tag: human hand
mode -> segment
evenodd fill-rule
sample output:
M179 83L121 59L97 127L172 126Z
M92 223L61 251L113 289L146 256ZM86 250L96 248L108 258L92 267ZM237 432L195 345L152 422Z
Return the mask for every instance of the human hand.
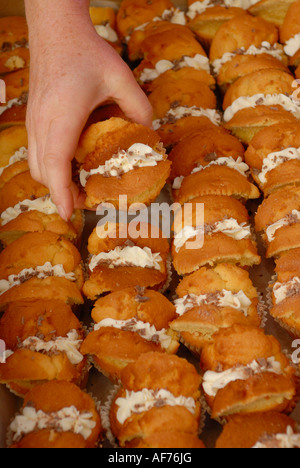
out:
M48 187L52 198L62 218L66 220L70 218L74 208L84 208L84 196L72 179L72 162L83 127L92 111L108 99L114 100L129 118L140 124L151 126L152 120L152 109L147 97L136 82L131 71L113 48L96 33L88 16L73 12L72 14L49 18L41 24L38 18L29 20L31 65L30 66L30 88L27 115L27 125L29 145L29 164L32 177ZM27 0L32 9L35 0Z

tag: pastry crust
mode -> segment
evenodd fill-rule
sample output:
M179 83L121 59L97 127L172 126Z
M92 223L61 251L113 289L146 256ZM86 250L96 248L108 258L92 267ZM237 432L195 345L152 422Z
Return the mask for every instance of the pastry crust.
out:
M184 298L190 295L197 295L195 296L207 295L207 304L200 305L196 305L190 309L171 323L171 328L179 333L183 339L186 346L190 347L194 353L201 354L201 349L207 344L213 340L213 334L223 328L228 328L235 324L248 325L259 327L261 324L261 318L258 312L258 294L250 279L248 272L234 265L225 264L221 264L213 268L209 268L203 267L198 271L184 278L180 283L176 290L178 298ZM250 304L246 313L239 309L228 306L219 306L217 296L215 304L209 303L209 299L216 295L221 294L223 290L231 291L233 295L243 291L249 300Z
M225 371L238 366L246 366L255 361L262 359L275 358L276 362L280 364L282 373L278 374L273 372L260 372L250 376L245 380L236 380L231 382L217 392L215 397L206 395L207 401L212 410L212 418L226 417L236 414L259 413L267 411L276 411L283 412L292 410L295 402L296 390L295 370L290 364L286 356L282 353L280 343L272 336L265 335L263 329L239 325L235 325L228 329L223 329L214 335L214 341L203 349L201 357L201 368L205 371L209 370L215 372Z
M159 262L160 269L150 268L144 268L130 264L127 266L118 266L111 268L109 263L103 263L96 266L93 272L89 271L89 278L85 283L83 289L84 293L88 298L93 300L104 293L118 291L130 287L140 286L157 290L162 289L168 280L169 275L167 263L169 252L169 244L167 239L163 237L162 233L149 225L144 223L132 223L131 228L135 227L133 235L128 225L121 225L109 224L107 228L107 234L102 234L100 238L99 230L95 229L89 238L88 247L89 254L96 255L103 253L109 253L118 247L122 249L127 246L132 247L136 246L142 249L146 248L151 250L152 254L159 254L161 259Z
M168 431L164 432L160 432L156 433L142 439L137 439L125 445L128 448L193 448L202 449L206 448L204 444L198 437L182 432L171 433Z
M107 295L98 300L92 312L92 316L96 323L109 319L120 321L140 321L155 327L156 331L165 330L166 334L172 338L167 349L155 337L147 339L147 335L130 330L130 324L124 324L124 329L115 329L113 325L102 327L97 331L92 331L87 337L81 347L81 353L92 355L95 366L112 380L117 382L120 378L122 370L129 364L137 360L141 354L153 351L175 354L179 346L177 335L169 330L169 324L176 316L175 307L160 293L142 288L130 288Z
M172 181L177 177L190 175L193 169L199 164L203 166L207 165L212 160L214 156L219 157L232 157L236 159L239 157L244 158L245 151L243 146L240 141L233 136L222 127L208 127L185 138L178 143L169 154L169 158L172 162L171 175L170 177Z
M29 170L16 175L5 184L0 190L0 213L4 212L7 208L13 207L19 203L25 200L31 200L44 197L49 194L49 189L43 185L33 179Z
M124 40L127 36L131 34L135 28L153 20L156 17L160 17L164 11L169 9L173 7L173 3L169 0L152 0L150 4L148 0L124 0L120 6L117 16L117 29L121 38Z
M40 410L46 413L54 413L68 407L73 406L81 413L88 413L92 415L91 420L95 423L95 427L91 430L91 434L85 439L81 436L81 441L76 433L62 433L63 437L60 439L60 432L54 430L42 432L38 431L34 431L27 435L25 440L18 441L13 447L26 446L31 446L35 440L42 448L47 448L52 446L54 441L55 445L60 445L69 444L65 446L68 448L70 443L76 446L84 444L84 448L94 448L101 438L103 434L103 430L99 413L94 400L90 395L80 389L74 384L67 382L56 382L54 381L35 386L25 397L23 407L24 408L29 404L34 407L36 411Z
M156 166L148 167L139 167L124 174L119 177L106 177L100 174L93 175L88 178L85 188L87 195L86 206L90 208L101 203L112 203L114 206L119 207L119 197L125 195L128 197L128 205L135 203L144 203L148 205L158 196L165 184L170 172L170 164L160 142L159 137L154 131L146 127L116 118L111 118L110 120L93 125L86 130L82 135L76 155L76 159L83 163L83 168L86 172L96 168L104 164L121 150L128 150L134 143L141 143L150 147L155 151L162 155L162 161L157 162Z
M251 168L253 178L263 191L266 196L279 189L284 188L290 185L297 185L300 180L300 161L297 159L288 160L280 164L270 171L266 173L266 183L262 183L259 177L263 167L265 158L272 153L280 152L284 149L288 150L290 148L300 148L300 127L299 123L282 125L281 123L276 125L268 127L260 131L252 140L245 154L245 159L247 163Z
M290 6L295 0L261 0L261 1L249 8L249 13L253 15L258 16L271 23L279 27L283 24L285 18L287 13Z
M143 439L154 434L159 430L163 432L167 431L170 433L185 432L194 436L198 433L198 427L200 415L199 393L200 377L195 368L184 359L170 355L152 352L142 356L133 364L128 365L123 371L121 381L123 387L115 398L112 405L110 413L110 419L112 432L117 438L121 446L124 447L126 443L138 437ZM141 391L146 388L153 391L161 389L167 390L172 393L175 397L183 396L187 398L193 398L196 403L195 413L193 414L183 406L169 406L155 407L145 412L138 414L132 414L122 425L118 420L117 415L118 407L116 402L119 397L125 396L126 391L131 391L136 392Z
M245 14L228 21L220 27L212 42L210 50L210 60L213 61L222 57L227 52L233 52L242 47L248 49L251 45L260 46L262 42L266 41L272 45L278 42L278 30L274 25L267 22L261 18L252 16L247 14Z
M192 80L187 79L183 80L179 80L175 83L167 82L158 87L149 95L149 99L154 111L153 119L163 119L171 108L175 108L181 106L191 107L196 106L205 109L215 109L217 104L215 95L211 89L202 82L191 79Z
M145 86L143 86L147 91L150 94L157 88L164 86L168 83L171 85L177 83L181 85L187 80L191 80L203 83L208 86L212 89L215 89L216 82L213 76L209 74L204 70L197 70L193 68L189 67L185 67L180 69L176 71L172 70L169 70Z
M204 244L200 246L196 235L178 249L175 246L174 240L172 246L173 266L179 275L184 275L195 272L205 265L214 266L220 263L232 263L241 266L252 266L260 263L260 258L257 252L256 245L251 236L238 240L228 236L222 232L214 233L209 233L204 235ZM212 195L195 198L192 203L192 219L189 215L184 214L184 208L180 211L175 219L173 230L176 234L180 232L183 226L199 226L199 208L204 204L204 226L212 226L216 223L224 220L230 218L234 219L240 225L247 225L249 221L249 216L245 207L237 200L233 198L225 196L216 196Z
M9 305L0 321L0 337L6 344L6 349L15 353L6 359L6 363L0 366L0 382L8 385L12 391L16 392L23 397L38 381L47 380L69 380L79 385L84 377L87 359L83 358L79 364L72 365L65 352L45 353L32 350L22 347L22 342L31 337L42 337L43 341L47 342L59 337L66 337L71 330L76 330L79 340L83 340L85 335L84 329L70 308L64 303L57 300L41 301L32 299L32 301L16 302Z
M234 7L229 8L221 6L216 5L215 7L209 8L205 11L197 16L188 23L188 27L194 32L204 46L204 47L209 49L212 43L214 38L218 31L221 26L228 21L247 13L243 9Z
M285 110L279 105L270 107L258 105L254 108L243 109L235 114L235 115L230 121L225 124L225 128L238 138L246 145L249 145L254 136L259 132L265 128L273 125L280 124L283 126L290 124L294 124L298 122L295 116L291 113Z
M13 164L9 165L11 159L15 154L18 151L22 148L28 148L28 141L27 132L25 126L16 126L8 128L0 133L0 189L11 179L16 175L20 173L25 172L29 170L28 163L27 159L20 161L16 162Z
M292 95L294 87L293 89L294 78L292 74L279 70L269 69L267 70L260 70L240 78L233 84L229 88L224 98L223 105L223 109L226 110L234 101L243 96L253 96L258 94L262 94L266 95L271 94L285 94Z
M267 435L285 434L289 426L296 430L296 425L295 421L286 415L272 411L263 413L240 415L235 415L228 418L228 422L224 427L222 433L218 439L215 448L220 449L238 448L243 449L250 449L263 437Z
M45 265L49 261L53 266L58 265L62 265L66 273L74 273L76 277L76 283L79 289L83 286L83 269L81 264L82 260L79 252L73 244L53 233L46 232L44 233L28 233L16 241L11 244L2 251L0 255L0 279L7 279L11 275L17 275L23 270Z
M300 247L298 239L299 240L300 224L292 219L288 224L281 227L274 233L274 240L268 240L267 233L266 231L268 227L287 216L292 215L292 210L300 210L300 203L299 188L295 187L281 189L270 195L259 207L255 219L255 227L258 232L262 232L263 239L267 245L267 257L269 258L278 256L287 251Z

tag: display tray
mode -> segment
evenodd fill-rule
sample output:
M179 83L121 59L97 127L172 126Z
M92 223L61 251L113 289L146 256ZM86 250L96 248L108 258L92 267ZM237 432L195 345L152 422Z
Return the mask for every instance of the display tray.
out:
M0 384L0 448L5 448L6 444L6 436L7 428L11 420L22 404L22 399L16 397L4 386ZM274 261L266 259L264 248L258 236L257 240L259 252L262 258L261 264L250 269L250 275L253 282L265 303L267 302L267 296L268 286L274 274ZM86 390L93 395L104 405L113 386L109 379L102 375L96 369L91 368L87 384ZM290 354L294 351L292 347L293 338L282 328L272 318L268 313L265 328L266 333L272 335L279 340L284 350ZM220 434L222 427L219 423L213 420L206 414L204 427L200 435L206 447L213 448L217 439ZM84 261L87 259L87 242L90 234L99 221L95 213L91 212L86 212L86 222L83 234L81 253ZM24 4L23 0L0 0L0 16L24 14ZM91 324L91 318L90 314L92 305L88 300L82 308L80 318L87 327ZM199 361L182 345L179 350L178 355L189 360L200 372L199 365ZM171 301L180 279L173 270L172 273L172 281L168 289L165 294ZM91 1L91 5L100 6L113 6L117 8L120 1ZM169 194L169 189L166 187L157 201L160 203L165 202L172 203ZM247 203L247 208L253 216L256 212L258 207L262 200ZM291 416L294 420L300 424L300 401ZM185 0L172 1L174 4L182 8L186 4ZM103 443L103 447L112 447L106 438Z

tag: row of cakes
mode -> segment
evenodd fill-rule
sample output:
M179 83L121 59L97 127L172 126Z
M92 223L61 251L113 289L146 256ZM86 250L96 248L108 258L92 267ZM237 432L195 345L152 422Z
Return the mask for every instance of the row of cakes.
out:
M2 226L8 226L2 241L4 248L1 254L1 306L5 311L0 324L1 338L6 347L5 362L0 366L1 382L7 384L11 391L24 398L24 405L9 427L8 445L15 447L91 447L98 443L103 433L98 413L98 406L79 387L85 388L91 357L97 367L114 381L120 379L122 369L136 360L143 353L152 352L154 359L163 352L176 353L179 345L176 334L168 329L168 323L176 317L175 308L161 293L154 291L165 287L168 280L167 260L170 247L166 239L149 238L147 225L146 236L134 237L135 249L131 237L107 243L108 235L101 239L94 230L89 240L90 265L95 264L95 275L84 284L82 260L78 250L80 236L70 236L72 222L65 232L61 231L60 220L45 188L31 179L25 154L27 143L25 127L16 124L2 131L3 145L9 149L3 160L3 171L6 175L3 193L3 208ZM184 360L177 358L171 363L183 369L175 382L159 383L153 380L153 388L148 384L149 394L153 393L153 405L158 412L156 417L161 421L161 411L154 403L158 400L168 402L172 406L180 404L189 417L186 431L182 431L178 418L177 427L170 436L166 426L174 415L165 413L165 424L155 439L150 438L156 431L145 428L145 438L139 444L166 445L203 447L197 436L200 414L198 398L200 379L195 369ZM111 149L113 156L121 146L118 140L119 131L122 125L126 140L139 141L138 155L142 145L147 156L150 150L160 163L157 172L146 166L141 185L135 191L139 195L152 176L154 193L145 193L143 201L148 204L158 195L169 174L170 164L155 132L120 119L112 119L104 141L111 130L115 131L115 141ZM70 307L83 301L82 291L90 299L115 290L96 304L92 315L98 326L86 337L85 329ZM195 381L190 388L177 388L185 368ZM125 263L111 262L109 252L118 249L129 256ZM14 145L21 149L19 133L23 135L24 157L20 160L16 158ZM83 136L83 141L88 141L89 155L93 141L89 134L93 127ZM139 265L132 264L130 251L134 253ZM80 145L76 157L79 163L83 149ZM106 188L110 193L114 187L111 183ZM13 199L14 207L6 206ZM95 145L103 148L97 138ZM135 185L131 178L128 186ZM18 225L9 224L17 219ZM159 384L162 388L158 396Z
M263 193L264 199L255 216L255 230L263 233L262 238L265 243L267 257L275 259L277 276L273 282L273 307L270 313L294 336L298 336L297 325L297 281L299 273L298 261L297 228L298 219L297 215L298 153L297 137L299 130L299 104L295 90L295 79L290 68L284 68L282 64L294 65L286 55L293 55L288 48L284 46L280 65L276 63L262 66L262 51L250 59L244 58L245 50L251 50L253 43L243 42L251 34L243 34L255 20L244 16L238 19L242 30L236 30L236 20L231 20L219 29L211 45L210 54L212 60L222 59L212 64L221 64L221 68L213 69L219 73L216 77L223 95L224 123L246 146L245 160L250 168L253 179ZM283 423L284 417L268 413L265 422L266 426L262 428L262 418L255 414L242 418L237 415L230 419L217 443L217 447L251 447L259 432L262 439L254 446L261 447L299 447L298 437L294 432L292 421ZM255 47L264 48L270 40L266 35L272 33L274 44L269 51L281 48L276 41L276 28L272 29L273 25L260 22L261 46L253 39ZM294 2L283 22L280 32L282 38L285 31L290 30L295 34L296 12L299 11L300 3ZM223 337L217 337L210 349L206 348L202 355L202 364L207 370L206 353L215 352L218 346L224 346L226 338L224 332ZM232 397L231 391L239 392L242 387L238 379L234 384L221 390L228 404ZM284 412L290 413L297 400L295 388L288 399L290 408L285 408ZM218 414L222 407L222 401L217 402L220 396L220 390L216 395L213 407L213 413ZM270 426L280 422L289 426L280 434ZM208 375L209 391L213 394L216 374ZM264 383L278 375L274 366L264 378ZM231 429L237 424L246 431L241 437ZM236 65L237 72L233 79L232 73L226 84L226 74ZM284 373L289 381L294 371L288 376L290 368L286 367ZM283 381L276 386L285 394ZM228 335L235 342L235 333L228 331ZM232 53L237 44L244 47ZM241 66L239 75L239 64L247 64L248 69ZM222 373L217 380L223 385ZM269 394L271 401L273 397L270 386ZM212 354L208 360L215 365L217 360L210 361ZM266 433L275 435L266 438ZM226 369L223 364L220 359L221 368ZM256 381L256 392L260 385ZM234 37L233 45L230 39L225 39ZM271 357L278 363L280 359ZM248 440L244 439L244 434L248 435ZM216 49L222 48L216 55ZM223 377L227 379L226 370ZM239 374L239 366L235 369ZM242 346L237 349L241 352ZM215 390L219 388L217 383Z
M224 417L237 413L275 410L280 411L292 411L296 396L295 371L281 351L279 343L259 329L258 297L247 272L239 267L257 264L260 260L249 227L249 217L244 206L237 198L244 200L260 197L258 189L245 177L247 170L243 164L243 145L223 129L219 132L229 138L226 156L230 154L230 144L237 149L238 164L228 164L228 157L209 174L212 179L220 169L219 179L215 182L195 183L192 192L188 193L191 184L187 184L185 198L180 203L194 205L204 203L210 217L204 223L206 227L204 253L202 248L187 250L181 257L177 256L185 245L187 240L194 237L197 225L187 227L188 238L176 231L173 246L173 263L178 275L191 275L184 278L178 289L182 286L181 301L176 301L177 313L183 316L171 323L171 327L179 332L185 343L198 356L204 346L203 355L216 341L216 347L228 333L228 362L219 362L215 368L216 359L201 362L205 371L203 389L214 418ZM214 86L213 79L205 65L198 65L207 61L197 60L197 66L192 60L197 54L207 59L204 49L200 50L186 27L155 20L140 29L135 23L138 38L132 34L128 44L129 57L140 38L139 52L141 63L134 71L138 81L148 94L155 113L154 127L168 151L175 151L186 137L186 145L198 131L198 146L205 130L211 130L207 142L212 146L222 118L217 118L216 99L211 90ZM115 402L134 405L136 394L131 394L128 387L125 400L116 395L110 414L110 418L113 434L121 445L128 445L126 432L131 426L131 418L122 420L121 409L117 411ZM102 192L95 193L95 186L100 187L100 176L107 173L93 160L93 166L83 163L83 178L88 197L95 203L106 201L117 203L110 194L105 200ZM218 147L205 153L211 157L198 166L196 172L202 176L210 168L202 169L218 159ZM137 414L146 408L146 391L144 397L140 393L137 407L130 414ZM235 385L237 379L244 392L240 401L231 390ZM121 19L126 19L127 26L131 18L123 12L130 9L130 2L124 1ZM192 156L186 176L190 176L197 163L197 155ZM257 341L259 350L247 352L249 345L253 340ZM178 153L179 179L184 169L180 166L183 145ZM238 342L235 352L231 350L231 344L236 334ZM128 384L124 383L126 368L121 376L123 394ZM209 383L211 378L222 381L215 386ZM235 185L236 172L244 177ZM124 177L123 167L119 174L119 184ZM117 121L112 119L105 128L101 123L103 130ZM274 379L278 381L278 386L273 394ZM119 420L116 426L116 412L119 412ZM243 170L237 171L232 167L237 166ZM241 359L243 345L246 349ZM159 356L160 362L167 357ZM238 377L232 378L236 370ZM194 116L190 109L197 111ZM181 110L176 116L176 108ZM136 446L135 439L131 446ZM221 226L225 220L227 225ZM250 297L245 294L244 287ZM249 340L245 339L249 332ZM213 113L215 119L210 118Z
M278 43L278 33L276 28L272 25L264 21L259 18L254 18L249 15L244 15L242 19L239 19L239 23L243 21L243 26L242 31L246 30L245 38L247 39L249 36L248 32L252 33L254 38L257 36L257 32L261 34L261 37L258 37L256 50L252 49L252 53L245 54L244 52L251 47L253 41L251 41L249 45L247 44L243 44L243 41L238 37L234 45L230 44L227 51L225 45L225 50L221 51L220 56L216 55L214 59L215 60L219 58L222 59L226 53L231 53L231 57L226 57L226 63L231 61L233 58L238 63L240 58L244 63L248 61L248 66L250 63L250 71L254 72L257 66L260 71L262 61L256 60L262 58L266 59L267 64L262 66L263 70L264 68L273 70L273 66L276 71L279 70L284 70L288 75L289 71L286 67L288 61L281 47ZM258 408L262 409L266 411L272 409L282 410L282 411L286 410L290 411L293 407L295 400L294 400L296 392L294 379L293 375L294 371L289 365L287 360L278 373L279 365L277 371L275 366L270 365L272 361L274 365L274 363L279 361L281 359L276 360L274 356L269 356L263 358L263 362L260 362L257 368L257 372L253 369L249 371L249 366L253 365L255 358L254 360L250 357L251 353L245 357L247 370L242 365L239 373L240 377L237 379L245 380L247 381L249 377L249 372L253 379L252 384L256 385L258 379L260 378L256 376L261 372L265 378L260 379L263 383L262 388L265 384L265 387L260 391L264 392L268 392L267 387L271 393L272 383L270 387L270 382L268 384L269 377L268 373L272 374L270 381L275 376L283 374L282 381L283 386L287 385L291 391L290 395L286 398L282 393L276 404L275 401L279 395L279 394L276 395L275 400L272 398L269 399L272 401L269 407L268 405L260 407L260 404L256 405L252 399L251 404L247 402L247 398L245 398L245 408L248 403L248 411L253 412L258 411ZM219 398L223 394L219 401L219 403L215 403L215 399L208 398L210 401L210 406L212 406L213 416L218 417L223 416L227 414L232 414L231 412L234 405L232 402L232 406L222 408L222 403L223 397L226 398L226 394L224 397L224 393L232 391L231 386L234 386L234 384L231 385L232 381L229 377L229 386L227 384L223 393L223 387L221 387L222 392L218 391L215 395L213 390L212 395L207 395L216 397L219 393ZM171 133L173 139L171 142L169 139L164 141L163 136L161 136L166 146L171 148L173 152L175 145L175 151L177 147L176 143L180 146L180 150L178 150L178 162L180 162L180 157L183 153L184 146L182 141L183 139L181 133L179 137L176 132L177 120L172 117L169 122L170 126L168 129L169 133ZM279 93L277 90L278 88L272 88L273 81L274 77L274 73L270 71L270 76L267 76L266 81L271 81L270 92L275 94L279 94L290 93L286 97L290 96L291 92L291 88L292 82L290 79L286 78L288 85L287 84L288 90L285 90L285 83L282 84L283 88L279 88ZM200 272L198 270L200 265L195 258L195 253L196 252L192 251L190 257L192 257L192 261L191 259L189 264L188 262L187 268L185 271L181 271L176 268L176 262L174 261L174 265L176 270L181 274L186 274L190 273L195 269L197 270L194 276ZM237 337L242 336L244 331L242 327L235 326L236 330L232 329L229 329L228 334L232 338L236 333ZM226 26L229 30L227 37L229 38L232 36L231 31L234 30L238 30L237 25L237 21L232 21L228 23L227 22ZM196 198L198 194L197 190L201 191L203 186L202 183L199 189L199 185L195 183L196 188L196 192L186 195L188 197L181 202L185 204L187 200L191 201L191 199L194 199L196 193ZM236 132L236 135L239 136L243 143L247 143L251 138L252 134L251 136L250 132L244 136L242 132ZM157 90L161 86L163 90L163 81L167 79L167 74L170 74L169 70L162 70L162 76L160 84L157 86ZM203 364L203 368L211 372L211 369L215 369L214 367L216 360L211 360L210 364L211 368L209 368L205 362L205 360ZM276 119L279 121L279 117L278 115L280 108L275 109L265 109L266 113L269 111L273 111L274 114L273 119ZM215 367L225 369L224 373L230 374L229 372L228 363L227 366L220 362ZM255 102L256 106L254 107L261 107L264 103L263 96L258 96L257 99L258 102ZM190 297L190 303L186 299L187 305L186 303L188 309L195 307L195 303L198 305L196 301L194 302ZM261 117L262 109L258 109L254 113L254 117L261 121ZM213 372L215 378L220 378L221 382L224 377L223 372ZM226 334L226 329L225 331L221 330L220 335L215 335L215 339L218 344L218 340L222 341L222 333ZM234 92L230 92L234 95L230 97L230 93L228 93L229 99L230 104L236 100ZM184 325L189 332L192 330L191 323L185 323ZM240 365L241 360L238 352L236 358L236 366ZM224 43L224 37L221 36L216 43L218 45ZM255 90L254 94L260 94L256 91L264 90L265 93L265 86L264 84L257 90ZM236 53L232 53L238 49L236 44L239 44L243 46L242 50L240 50ZM241 342L237 348L239 353L243 342L247 343L247 340L243 341L241 338ZM222 262L222 260L216 259L214 258L210 265L211 266L216 262ZM153 34L149 43L155 43L155 34ZM261 396L257 387L257 393L256 397L259 402ZM150 53L147 49L147 56L146 61L148 57L148 53L152 58L151 51L151 45L150 47ZM147 87L147 90L151 90L152 83L150 82ZM257 331L257 329L252 329L253 336L252 337L254 340L254 335ZM217 245L218 247L218 255L219 253L219 249L222 244L220 241ZM192 138L191 134L188 134L187 140L191 140ZM240 76L234 76L232 80L237 80ZM205 172L201 166L198 172ZM255 76L253 78L254 84L258 78ZM156 81L157 78L155 72L152 76L153 76ZM253 124L252 132L257 130ZM249 55L250 59L248 60L248 57L244 58L243 55ZM175 182L181 184L183 181L179 180ZM220 190L221 184L215 186ZM245 69L241 74L242 78L245 73ZM258 50L264 42L262 50ZM177 99L178 94L180 100L180 90L176 96ZM289 116L290 115L286 114L286 119L289 120ZM260 127L264 127L263 123L257 126ZM190 184L187 184L187 191L190 187ZM208 373L207 378L213 377ZM222 92L226 91L226 88L223 87ZM191 333L186 333L187 337L191 335ZM261 333L261 338L265 337L265 335ZM183 118L187 118L188 116L184 114ZM277 404L279 400L281 401L280 405ZM225 31L225 24L222 30ZM271 57L271 61L268 60L269 56ZM230 39L228 39L227 43L230 43ZM253 82L249 78L249 83ZM195 234L195 230L192 233L193 236ZM232 369L232 360L231 362L230 366ZM206 381L205 382L205 388L207 388ZM247 408L243 410L247 413ZM236 54L240 57L235 58ZM156 71L159 71L159 66L158 69L156 67ZM169 98L168 103L172 102ZM224 110L227 108L225 103ZM166 47L166 43L164 43L164 48ZM238 93L236 98L240 97ZM215 200L215 205L217 204L217 200ZM151 100L151 93L150 92L150 102ZM251 334L249 329L246 330ZM223 65L223 61L221 61L221 65ZM227 84L229 86L230 79ZM159 91L157 91L157 95L159 95ZM155 109L155 101L154 103L154 111ZM202 163L200 166L206 165ZM177 185L175 185L175 189L177 189ZM183 280L184 281L188 279L188 277ZM206 352L209 348L205 348ZM244 373L244 377L240 376ZM244 388L244 384L242 383L242 387ZM173 60L174 61L176 60L176 56ZM278 104L278 101L273 104ZM217 390L220 390L220 388L217 387ZM182 74L184 72L180 69ZM282 118L280 115L280 122ZM180 172L176 174L179 176ZM174 260L175 259L175 255L173 255ZM242 410L239 408L238 412ZM249 381L246 386L251 382ZM225 37L225 32L223 32L223 33ZM238 68L236 65L234 68ZM232 119L228 119L229 122ZM267 124L270 124L268 120ZM175 138L173 136L175 132ZM252 198L249 195L248 198ZM210 261L205 259L204 261ZM196 288L194 285L194 291ZM257 337L257 343L259 340ZM255 356L252 354L252 358ZM278 389L278 391L280 387L280 383ZM240 407L240 401L238 407ZM179 185L179 190L181 187ZM209 230L210 234L212 232ZM196 340L194 340L194 345ZM254 373L255 377L252 375ZM283 405L285 407L283 410ZM161 94L164 96L164 93ZM180 166L180 163L177 164ZM225 215L228 217L228 214ZM229 260L232 262L232 259ZM272 404L275 403L275 406ZM241 34L243 35L243 31ZM175 72L177 71L179 70L175 70ZM151 76L150 74L149 72L149 76ZM179 331L181 331L180 329L179 327ZM195 351L195 347L193 350ZM216 401L218 401L218 397L217 399ZM251 409L251 405L253 405L252 407ZM289 405L291 405L289 409ZM158 132L159 134L159 127ZM232 195L236 196L235 194ZM188 129L188 123L187 126ZM188 269L191 268L191 270ZM229 403L229 401L226 402ZM233 412L234 414L234 408ZM238 31L237 34L238 36ZM250 36L251 38L251 33ZM156 61L155 64L156 66ZM281 62L286 62L284 63ZM271 80L270 78L271 75ZM152 103L153 105L153 100ZM242 198L244 197L239 197ZM176 237L175 240L176 242ZM261 366L262 363L262 368ZM223 384L224 386L224 381ZM233 400L234 402L234 397ZM178 143L179 140L179 144ZM219 200L220 203L220 199ZM231 358L232 359L232 355Z
M84 224L84 216L81 210L74 211L71 221L65 222L59 215L56 207L51 200L48 189L32 179L28 164L28 140L25 125L27 99L29 84L29 63L28 32L25 18L1 18L1 50L0 57L2 78L6 88L6 103L1 107L0 158L0 225L2 250L0 254L0 307L2 314L0 320L0 337L1 349L0 382L24 401L22 408L9 425L7 435L7 446L17 448L56 447L90 448L98 445L104 437L100 414L100 403L84 390L90 365L88 358L80 353L80 346L86 335L86 329L77 316L84 301L82 290L84 279L83 263L79 251Z

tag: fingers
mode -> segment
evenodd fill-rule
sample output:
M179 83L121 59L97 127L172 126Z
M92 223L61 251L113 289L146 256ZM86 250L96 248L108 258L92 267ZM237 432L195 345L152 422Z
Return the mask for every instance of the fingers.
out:
M39 160L42 167L42 176L45 185L49 188L52 200L56 205L60 215L64 220L69 220L73 212L74 208L84 209L84 196L76 185L72 180L72 160L74 156L82 129L84 125L84 119L75 119L71 110L67 121L64 116L55 119L50 122L49 128L46 139L43 155L38 155Z

